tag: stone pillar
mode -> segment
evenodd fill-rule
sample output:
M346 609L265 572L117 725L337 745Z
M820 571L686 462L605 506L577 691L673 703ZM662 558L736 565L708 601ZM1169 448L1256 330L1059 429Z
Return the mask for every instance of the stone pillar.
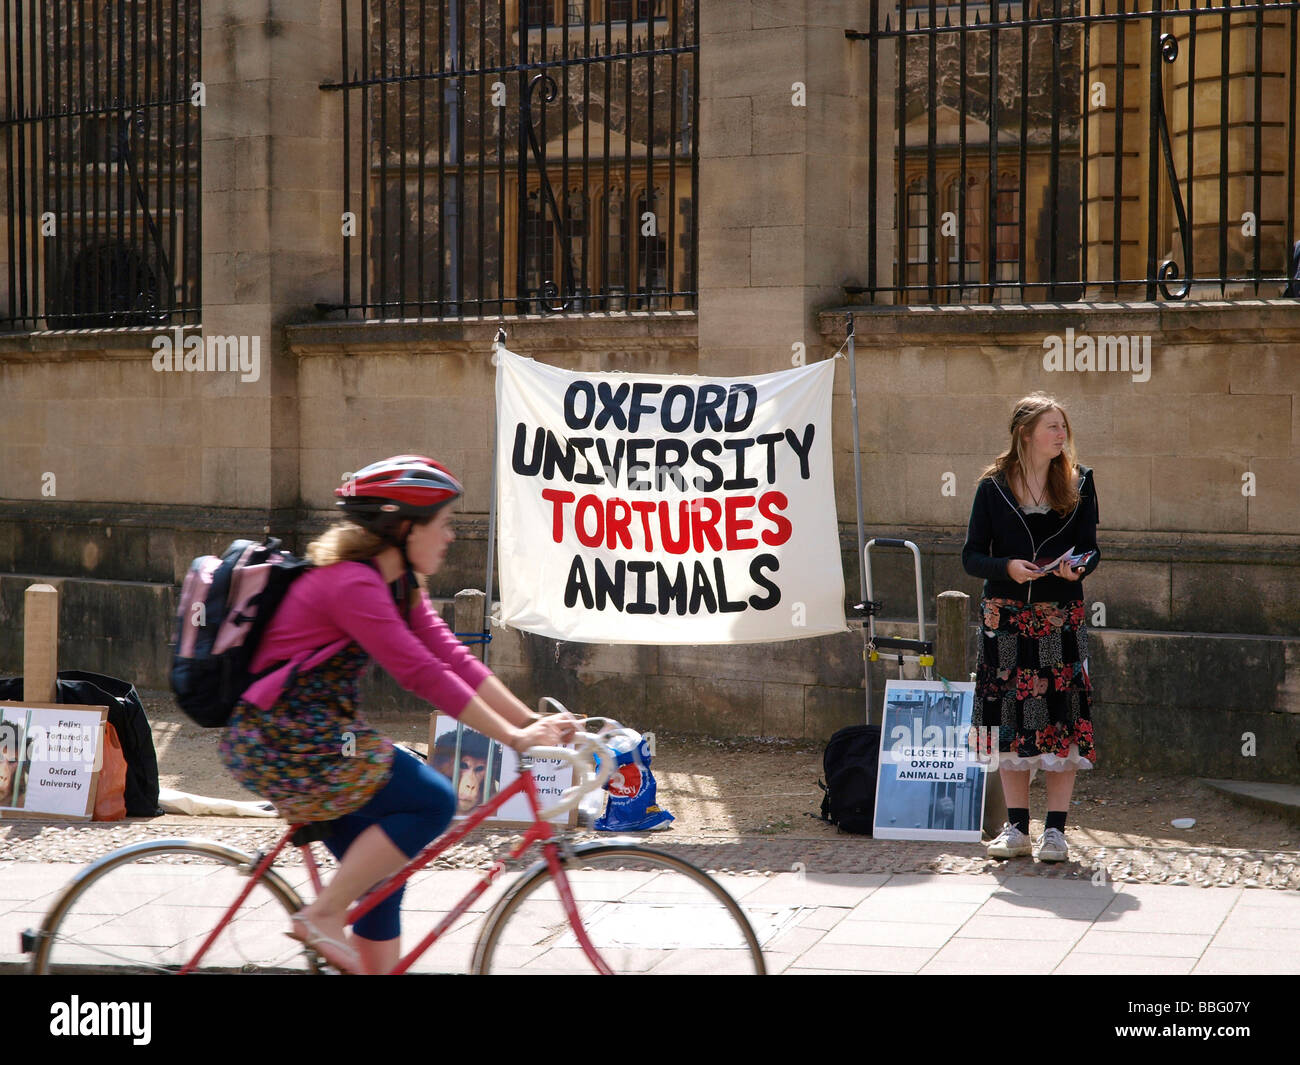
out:
M29 702L54 701L57 695L59 591L51 585L37 583L27 587L24 597L24 645L23 700Z
M296 361L284 345L283 326L315 318L314 303L341 299L342 94L322 91L320 83L339 80L342 69L340 6L298 0L250 5L221 0L202 5L203 75L207 101L202 120L202 320L205 336L246 336L260 345L260 364L255 381L231 373L195 375L194 388L203 413L201 495L204 503L275 509L293 506L299 498L299 453ZM358 5L348 4L350 18Z
M465 634L481 632L485 621L484 610L486 597L483 591L476 589L465 589L456 593L454 601L454 633ZM486 645L481 642L467 645L470 652L481 660L485 658Z
M866 45L845 39L844 29L865 26L870 7L866 0L774 3L757 0L700 0L701 70L699 337L701 374L751 374L789 368L800 344L814 353L818 350L815 310L843 300L842 284L866 279L866 232Z

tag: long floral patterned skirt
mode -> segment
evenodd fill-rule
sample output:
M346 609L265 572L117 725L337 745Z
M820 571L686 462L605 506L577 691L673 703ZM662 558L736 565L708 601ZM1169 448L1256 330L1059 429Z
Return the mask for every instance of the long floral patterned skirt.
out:
M1084 602L1022 602L998 597L981 600L982 624L976 678L972 747L990 753L996 736L1000 766L1013 770L1033 769L1054 770L1089 769L1095 765L1096 755L1090 709L1092 686L1088 671L1088 640Z
M385 784L393 769L393 743L366 722L357 707L357 680L369 657L355 642L326 661L297 675L268 711L242 700L237 704L220 743L221 760L238 782L275 805L280 815L293 822L334 820L360 808Z

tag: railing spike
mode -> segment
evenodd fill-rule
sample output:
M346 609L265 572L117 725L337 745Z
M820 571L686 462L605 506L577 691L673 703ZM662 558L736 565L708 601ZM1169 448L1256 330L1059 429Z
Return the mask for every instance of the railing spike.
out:
M887 12L884 27L884 33L889 34L891 31L890 15Z
M945 13L944 28L951 28L951 8L945 8Z

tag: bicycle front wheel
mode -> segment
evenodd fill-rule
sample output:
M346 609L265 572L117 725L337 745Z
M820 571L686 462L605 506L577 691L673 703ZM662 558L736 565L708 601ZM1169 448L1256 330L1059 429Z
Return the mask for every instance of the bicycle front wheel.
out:
M253 860L247 854L219 843L171 839L132 845L103 857L80 872L54 901L35 939L31 968L35 974L99 973L111 975L177 973L190 964L249 882ZM197 963L196 972L315 972L319 968L315 955L287 937L290 915L302 905L297 893L272 869L256 885Z
M580 938L584 935L609 971L620 974L764 974L765 968L760 944L741 906L713 878L682 859L640 847L616 844L580 845L560 861L579 921L573 924L562 900L561 887L545 862L527 873L506 893L490 917L476 949L474 968L477 973L590 973L602 971L588 955Z

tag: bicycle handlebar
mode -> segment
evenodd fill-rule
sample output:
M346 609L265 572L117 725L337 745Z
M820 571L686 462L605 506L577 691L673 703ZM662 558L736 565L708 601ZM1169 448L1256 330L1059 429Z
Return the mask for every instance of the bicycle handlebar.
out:
M604 786L610 778L616 765L617 755L601 738L609 732L622 727L611 718L594 717L581 720L587 725L600 721L601 726L598 732L581 731L574 735L575 749L560 747L530 747L523 754L534 759L554 759L566 762L572 767L577 778L572 786L565 789L555 804L542 810L539 815L539 820L550 821L558 815L572 810L584 796ZM559 709L555 712L567 712L565 707L552 697L543 697L539 704L539 713L548 704Z

